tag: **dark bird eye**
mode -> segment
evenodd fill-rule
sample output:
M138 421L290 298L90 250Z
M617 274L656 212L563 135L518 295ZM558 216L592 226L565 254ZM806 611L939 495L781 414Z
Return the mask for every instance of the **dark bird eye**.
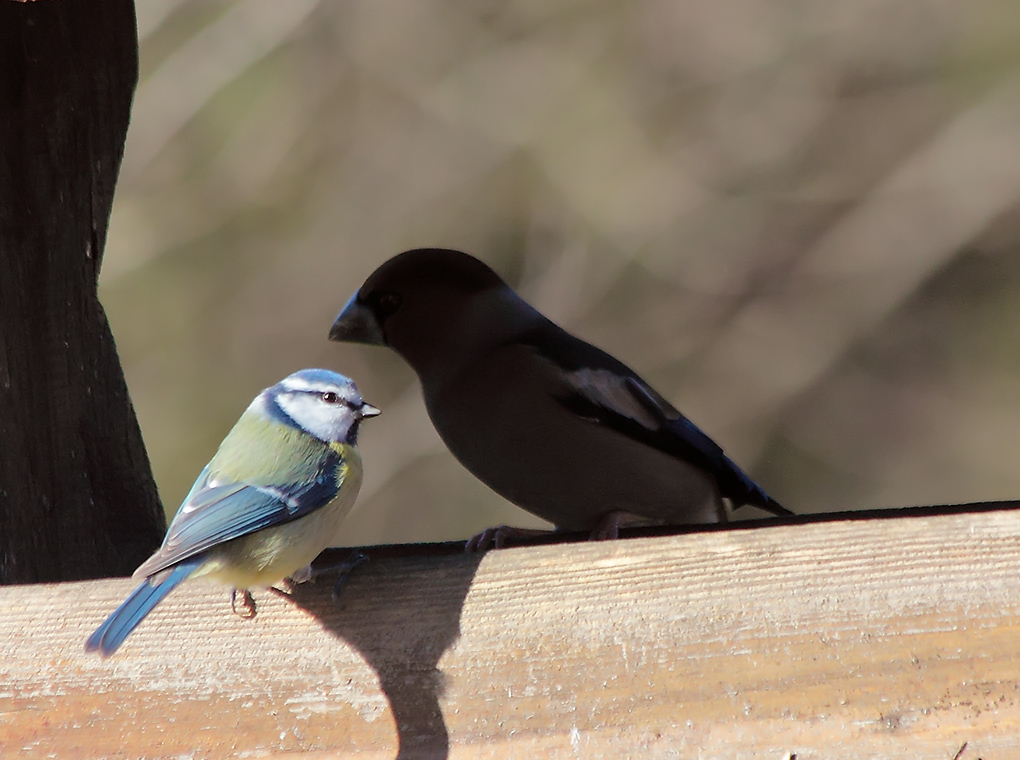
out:
M401 295L391 292L381 292L376 294L372 300L374 301L373 305L377 318L383 319L396 311L400 305L401 301Z
M321 398L325 403L330 404L335 404L339 402L339 397L337 393L330 391L326 391L321 394Z

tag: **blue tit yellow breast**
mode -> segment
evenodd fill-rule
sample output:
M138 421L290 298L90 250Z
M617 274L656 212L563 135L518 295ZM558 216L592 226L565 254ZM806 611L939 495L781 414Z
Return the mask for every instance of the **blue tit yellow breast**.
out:
M362 462L357 450L345 444L334 443L329 446L341 457L337 471L338 493L328 504L296 520L231 540L210 551L210 559L199 573L238 588L254 588L270 586L293 574L310 563L322 550L339 542L341 524L353 505L362 482Z

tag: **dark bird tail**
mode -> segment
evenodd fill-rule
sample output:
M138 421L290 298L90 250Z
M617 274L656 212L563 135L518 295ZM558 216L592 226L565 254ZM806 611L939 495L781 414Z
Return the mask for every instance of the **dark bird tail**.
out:
M745 473L727 456L723 455L723 469L726 475L725 482L720 482L721 493L732 502L734 508L747 505L754 506L778 516L794 516L795 513L785 508L770 496L753 480Z

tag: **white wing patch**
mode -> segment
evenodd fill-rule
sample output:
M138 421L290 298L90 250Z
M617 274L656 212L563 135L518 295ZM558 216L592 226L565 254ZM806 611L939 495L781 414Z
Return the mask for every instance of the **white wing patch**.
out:
M628 379L606 369L583 368L566 374L567 381L576 391L590 401L623 416L633 420L649 430L656 430L660 428L660 423L636 397L628 383Z
M299 501L291 496L288 496L283 490L270 486L256 486L256 490L263 492L286 504L289 511L293 513L299 506Z

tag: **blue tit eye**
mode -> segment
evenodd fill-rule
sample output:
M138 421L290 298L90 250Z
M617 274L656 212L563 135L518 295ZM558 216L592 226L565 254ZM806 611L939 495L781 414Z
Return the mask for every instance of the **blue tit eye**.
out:
M321 393L320 398L321 396L322 401L328 404L335 404L339 402L340 398L337 393L331 391L328 391Z

